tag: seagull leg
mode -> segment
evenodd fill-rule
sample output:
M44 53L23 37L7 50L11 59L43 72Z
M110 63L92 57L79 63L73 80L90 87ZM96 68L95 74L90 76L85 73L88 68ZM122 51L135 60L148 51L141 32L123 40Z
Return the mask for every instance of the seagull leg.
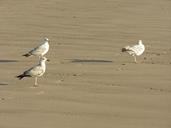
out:
M37 81L37 77L35 77L35 81L34 85L36 88L38 84Z
M137 63L137 61L136 56L133 56L134 58L135 63Z
M41 58L41 57L40 55L39 58L39 62Z

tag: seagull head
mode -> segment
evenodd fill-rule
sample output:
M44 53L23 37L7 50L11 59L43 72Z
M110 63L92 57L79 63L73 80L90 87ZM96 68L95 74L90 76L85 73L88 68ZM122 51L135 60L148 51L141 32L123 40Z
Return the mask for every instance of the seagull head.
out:
M142 42L142 40L139 40L138 44L140 45L144 44Z
M42 62L51 61L45 57L41 57L40 62Z
M48 41L50 40L46 37L45 36L44 41Z

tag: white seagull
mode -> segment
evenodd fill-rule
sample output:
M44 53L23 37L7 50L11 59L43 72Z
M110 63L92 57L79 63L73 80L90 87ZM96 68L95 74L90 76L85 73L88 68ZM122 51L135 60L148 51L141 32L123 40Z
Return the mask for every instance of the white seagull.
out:
M41 76L45 73L46 67L46 66L45 62L48 61L50 61L45 57L41 57L38 65L35 66L25 71L20 75L19 75L16 77L20 80L25 77L35 77L35 81L34 86L37 86L38 85L37 80L37 78Z
M137 62L136 56L138 56L142 55L145 50L145 47L143 43L142 44L142 40L139 40L138 44L131 46L127 46L123 48L122 47L122 52L126 52L132 56L134 57L134 60L136 64Z
M42 57L48 52L49 48L49 42L48 44L49 39L45 37L42 43L33 49L31 50L27 53L22 56L28 57L34 55L35 56L39 56L39 59Z

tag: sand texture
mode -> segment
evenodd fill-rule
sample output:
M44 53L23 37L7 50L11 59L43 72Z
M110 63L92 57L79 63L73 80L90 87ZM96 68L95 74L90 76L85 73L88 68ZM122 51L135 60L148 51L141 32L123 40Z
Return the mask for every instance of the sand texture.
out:
M0 0L0 128L171 128L171 0ZM45 36L49 38L50 42L50 49L46 57L51 60L47 64L47 70L43 77L38 79L39 87L35 88L31 88L34 83L34 78L27 78L20 81L14 77L18 75L38 62L38 57L33 57L25 58L22 55L37 45ZM146 46L146 50L143 55L137 58L139 63L135 65L133 57L126 54L121 53L121 48L127 45L137 43L140 38Z

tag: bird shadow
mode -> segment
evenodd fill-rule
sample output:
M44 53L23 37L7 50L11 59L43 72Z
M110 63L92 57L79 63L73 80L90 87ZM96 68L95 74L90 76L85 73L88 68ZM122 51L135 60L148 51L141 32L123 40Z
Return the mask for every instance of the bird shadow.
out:
M1 61L0 59L0 63L9 63L16 62L20 62L18 60L14 60L2 59Z
M112 63L114 61L109 60L105 60L91 59L72 59L71 62L74 63Z

